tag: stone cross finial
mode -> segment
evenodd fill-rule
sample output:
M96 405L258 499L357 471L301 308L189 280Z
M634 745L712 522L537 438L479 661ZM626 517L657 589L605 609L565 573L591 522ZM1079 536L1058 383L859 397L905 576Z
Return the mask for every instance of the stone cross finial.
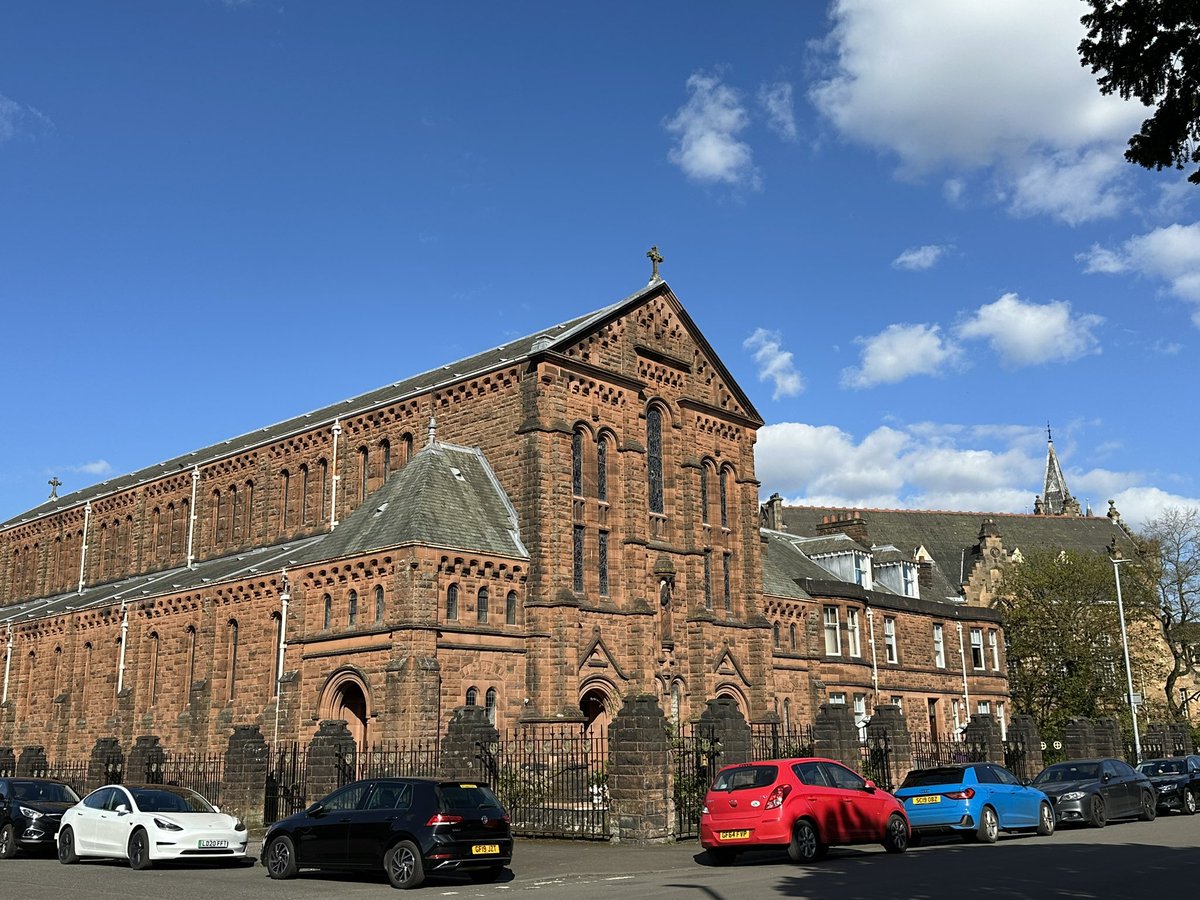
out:
M663 262L663 258L655 244L645 255L652 261L652 274L651 281L662 280L658 270L658 266Z
M51 492L48 498L50 500L58 499L57 492L57 488L63 484L56 476L50 479L48 483L51 487Z

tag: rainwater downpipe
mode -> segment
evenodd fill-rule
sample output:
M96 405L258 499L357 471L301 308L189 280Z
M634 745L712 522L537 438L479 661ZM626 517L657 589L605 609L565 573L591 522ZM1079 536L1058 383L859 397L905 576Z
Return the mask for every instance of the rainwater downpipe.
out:
M121 633L120 642L117 687L117 694L120 695L123 689L123 679L125 668L127 638L128 626L128 611L125 603L122 601L121 610L122 617L120 629Z
M273 744L277 746L280 720L281 690L281 681L283 676L286 647L286 631L289 605L290 601L290 586L285 567L281 571L282 583L282 588L280 596L281 607L280 616L279 641L277 656L275 687L275 715Z
M873 609L869 608L866 611L869 627L872 664L872 675L874 692L873 705L878 705L878 700L879 686L877 660L874 620Z
M198 486L200 479L199 467L195 466L192 472L192 487L189 511L187 550L187 568L191 569L194 565L194 532L198 514L196 509Z
M85 516L81 546L81 554L79 580L77 593L82 593L84 589L85 577L86 558L88 546L88 536L91 512L91 504L89 500L85 505Z
M965 648L963 636L963 626L961 622L956 624L960 645L960 660L962 669L963 689L963 694L965 705L965 722L969 723L971 717L967 670L965 659Z
M14 640L11 625L8 625L7 634L3 688L3 695L0 699L0 703L7 703L10 677L11 661Z
M337 485L340 477L338 469L338 449L339 437L342 430L339 420L335 419L332 429L333 439L332 462L331 466L332 474L330 485L331 494L330 501L330 531L334 530L338 524L336 507Z

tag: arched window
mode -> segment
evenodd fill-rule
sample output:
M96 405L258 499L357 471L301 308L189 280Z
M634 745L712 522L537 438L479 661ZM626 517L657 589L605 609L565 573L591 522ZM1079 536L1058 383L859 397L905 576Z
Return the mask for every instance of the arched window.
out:
M405 464L411 459L413 452L413 436L406 432L401 439L401 465Z
M238 622L234 619L230 619L228 624L229 628L229 654L228 677L228 699L233 700L235 696L237 675L239 628Z
M467 706L478 706L478 690L474 687L469 687L466 692L465 702Z
M159 636L157 632L152 632L149 636L150 643L148 672L149 678L148 692L151 709L154 705L157 695L159 651ZM87 644L89 666L91 655L91 645Z
M172 503L168 505L168 541L169 539L168 553L169 557L173 558L176 552L176 512L174 504ZM219 492L217 492L217 499L219 502Z
M378 584L375 588L375 622L379 623L383 622L385 611L384 588Z
M151 547L153 556L157 560L161 558L161 512L159 508L155 507L152 512L151 535Z
M310 490L309 477L309 468L307 464L300 465L301 481L301 525L306 525L310 523L309 494Z
M720 474L719 488L720 500L720 517L721 527L725 528L729 527L728 506L728 481L730 471L728 467L722 467Z
M331 627L332 611L332 599L329 594L325 594L323 598L323 629L327 630Z
M796 626L794 623L789 626L789 638L790 648L794 651L797 647L796 641L797 635Z
M518 599L516 591L509 591L506 600L506 624L516 624L517 620L517 601Z
M783 726L785 732L789 732L791 728L791 724L790 699L785 698L783 702Z
M190 701L191 687L195 680L196 669L197 633L194 626L189 625L186 630L185 637L187 653L187 679L184 686L184 702L186 706Z
M601 435L597 445L597 499L604 502L608 501L607 485L608 481L608 437Z
M777 648L781 646L781 630L779 622L775 622L773 626L773 642L775 647Z
M650 513L664 513L663 466L662 412L658 407L651 406L647 413L646 421L647 449L648 501Z
M357 624L358 608L358 596L356 590L350 590L348 596L348 625L353 626Z
M477 619L479 623L486 624L488 621L488 613L489 593L487 587L483 587L479 589L477 597Z
M386 483L391 466L391 445L389 440L385 438L380 443L382 454L382 475L384 483Z
M212 518L211 525L214 543L219 546L225 542L224 528L221 518L222 497L220 489L215 489L212 494ZM171 523L171 529L173 533L174 509L172 504L168 507ZM175 538L172 533L172 546L170 552L174 553L173 539Z
M703 463L700 468L700 499L699 501L701 522L707 524L709 521L708 506L709 494L709 464Z
M319 502L320 518L323 523L328 518L328 462L323 458L318 461L320 501Z
M242 515L242 511L238 499L236 485L231 485L229 489L229 502L231 522L230 527L230 536L235 544L239 542L242 536L242 527L241 523Z
M682 685L680 681L676 680L672 682L670 696L670 704L671 722L679 724L682 712Z
M369 478L369 449L365 446L361 446L358 451L360 462L361 479L360 480L360 501L365 500L368 494Z
M583 435L581 430L577 429L572 433L572 494L576 497L583 497Z
M485 708L489 723L494 726L496 721L497 692L495 688L488 688L485 694Z
M93 643L89 641L84 643L84 654L83 665L80 689L80 698L82 707L87 709L87 695L91 680L93 648ZM157 635L153 635L155 642L157 639ZM151 706L153 702L153 698L151 695Z
M286 469L282 469L280 476L280 507L281 529L287 530L289 522L290 480L290 472Z
M275 641L275 665L271 675L273 687L272 692L274 697L278 697L280 686L280 678L285 650L283 642L283 624L281 615L277 612L272 612L271 617L274 623Z
M254 484L253 480L247 480L245 484L245 495L244 502L245 514L244 516L245 540L252 540L255 536L256 532L254 526Z
M62 648L60 645L55 647L54 652L53 686L52 696L56 698L61 692L61 676L62 654Z
M447 588L446 601L445 617L447 621L457 621L459 616L458 609L458 605L459 589L457 584L452 584Z

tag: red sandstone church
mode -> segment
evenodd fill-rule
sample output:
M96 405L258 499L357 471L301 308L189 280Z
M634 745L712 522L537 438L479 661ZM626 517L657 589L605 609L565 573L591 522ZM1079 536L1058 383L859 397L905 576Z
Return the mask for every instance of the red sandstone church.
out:
M308 740L322 719L345 719L359 741L426 738L443 732L455 706L484 705L500 728L526 722L604 723L627 695L651 693L675 721L696 717L711 697L731 697L750 722L811 723L820 703L845 703L866 716L879 704L899 703L914 731L946 731L982 710L1004 719L1007 694L1001 621L970 581L987 576L997 526L978 514L965 526L974 555L970 571L930 554L917 535L879 543L867 530L871 514L784 510L777 498L759 506L753 447L762 418L658 273L644 289L610 306L366 394L48 501L0 526L0 643L4 668L0 746L43 745L52 757L83 754L102 736L130 746L137 735L154 734L174 749L223 749L234 725L258 725L267 740ZM1097 549L1109 541L1115 522L1095 521Z

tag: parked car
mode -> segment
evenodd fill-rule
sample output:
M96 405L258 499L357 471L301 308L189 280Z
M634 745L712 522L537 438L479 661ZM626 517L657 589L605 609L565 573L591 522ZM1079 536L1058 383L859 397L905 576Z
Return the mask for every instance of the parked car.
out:
M235 817L222 813L198 793L182 787L152 784L148 785L108 785L97 789L63 813L57 839L58 859L64 864L75 864L82 857L104 857L128 860L130 867L137 870L150 868L156 861L182 859L241 859L245 857L248 837L245 825Z
M943 833L959 833L964 839L995 843L1001 831L1035 830L1040 835L1053 834L1056 818L1052 801L1040 790L1022 785L1019 779L1004 767L990 763L967 763L920 769L909 772L895 795L903 804L912 829L911 844L918 844L924 835Z
M52 851L63 811L79 801L79 797L68 785L54 780L30 778L0 778L0 859L13 858L19 849L30 851Z
M338 790L303 811L271 825L263 840L262 861L270 877L278 879L293 877L299 869L383 870L394 888L412 888L422 883L428 873L465 872L474 882L493 882L511 862L513 846L509 816L488 787L473 783L413 778L383 778L358 781Z
M1032 785L1044 791L1054 803L1058 823L1085 823L1095 827L1103 827L1108 820L1136 816L1145 821L1154 820L1157 807L1156 792L1149 779L1121 760L1110 758L1065 761L1048 766L1033 780Z
M1188 815L1194 815L1200 802L1200 756L1189 755L1181 757L1145 760L1136 767L1138 771L1149 778L1157 793L1157 807L1163 810L1177 810Z
M769 760L722 767L706 795L700 821L700 841L714 865L728 865L745 849L786 848L793 861L809 863L825 855L831 845L881 843L889 853L903 853L909 845L910 827L903 806L892 796L836 761L816 758Z

